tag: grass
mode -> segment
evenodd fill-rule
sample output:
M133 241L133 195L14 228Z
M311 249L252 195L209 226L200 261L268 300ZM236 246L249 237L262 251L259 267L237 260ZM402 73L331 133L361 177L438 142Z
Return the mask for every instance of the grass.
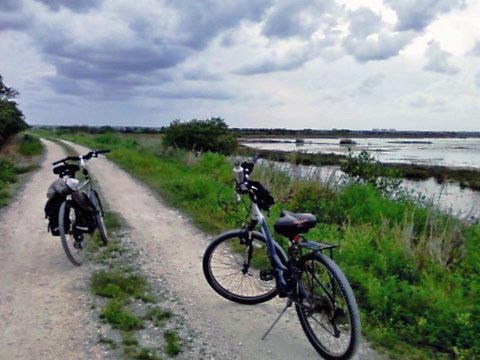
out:
M160 327L164 325L166 321L170 319L173 315L173 314L170 310L166 309L158 308L151 308L147 313L144 318L149 320L153 322L153 323L156 327Z
M43 146L38 137L34 135L26 133L27 134L24 134L20 142L19 151L23 156L31 157L32 156L36 156L42 154L43 150Z
M104 218L110 237L109 244L105 247L101 245L101 241L97 235L90 243L90 249L92 260L102 265L103 269L92 274L90 285L92 293L101 298L107 299L106 303L99 307L99 317L120 333L122 339L121 343L102 336L98 340L113 349L119 348L124 359L144 359L159 360L159 349L146 348L140 344L137 338L137 331L146 328L149 323L159 328L166 326L174 315L170 310L154 305L146 305L159 301L152 293L151 288L144 276L134 267L125 264L132 256L126 248L122 247L120 242L116 238L116 232L122 228L122 222L117 214L110 211L106 211ZM141 300L144 307L148 308L144 315L137 315L130 310L130 304L137 299ZM177 339L176 346L181 349L179 339ZM162 353L166 353L167 345Z
M166 353L171 356L173 357L177 355L181 352L181 346L179 338L176 332L172 330L169 330L164 333L164 337L166 342Z
M36 163L37 157L43 153L43 146L37 136L26 134L18 134L18 135L10 139L8 143L0 149L0 207L7 205L12 197L15 190L13 184L18 183L19 175L27 173L34 170L39 167Z
M100 318L112 325L112 328L127 331L143 328L142 320L127 310L126 309L122 300L116 299L110 299L107 303L100 314Z
M365 336L376 344L387 348L393 358L426 359L452 357L463 359L480 357L480 307L478 303L480 296L480 224L465 224L456 218L440 213L427 203L419 205L407 197L402 197L394 201L384 196L372 186L355 184L334 191L331 187L317 181L292 180L272 168L258 166L253 178L259 180L271 190L278 202L271 210L268 220L270 227L277 218L282 208L315 213L320 224L307 235L311 238L341 244L334 257L345 272L355 292L360 307ZM226 184L231 184L231 160L220 155L208 153L197 156L187 152L162 147L158 137L147 135L134 136L109 134L94 136L78 134L68 138L94 148L107 147L113 151L109 156L122 167L142 180L161 195L169 203L189 215L194 223L206 232L215 234L242 225L240 220L226 216L217 204L217 192ZM233 197L233 190L227 187L226 194ZM283 246L289 241L276 237Z

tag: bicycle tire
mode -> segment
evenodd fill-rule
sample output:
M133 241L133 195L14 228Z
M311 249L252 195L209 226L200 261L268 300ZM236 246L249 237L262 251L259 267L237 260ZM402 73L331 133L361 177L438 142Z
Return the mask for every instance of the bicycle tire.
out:
M252 239L255 245L252 245L253 257L257 263L257 267L263 262L263 269L258 269L253 266L249 268L247 273L243 273L245 263L240 262L244 260L239 254L243 245L247 250L247 243L242 243L241 239L245 239L247 235L246 230L234 230L222 234L212 241L206 249L203 258L203 271L206 279L210 286L220 295L228 300L242 304L251 305L265 302L273 298L278 294L275 279L265 280L260 280L260 270L271 270L272 267L268 259L266 241L265 237L260 233L256 232L252 232ZM232 273L222 275L215 271L213 263L217 252L222 259L221 263L225 266L231 266ZM241 290L254 290L258 284L259 294L248 294L237 291L227 284L233 285L237 284L236 279L232 279L239 274L238 284ZM276 248L280 258L285 264L288 258L280 247L276 244ZM231 260L230 263L224 261L225 258ZM223 282L222 276L228 278ZM231 247L237 247L236 251ZM232 244L227 244L232 240ZM221 246L225 244L225 249Z
M303 290L304 296L295 305L298 317L304 332L312 345L323 358L333 360L350 359L355 353L359 345L361 329L359 312L353 292L344 274L334 261L321 253L310 253L302 258L300 262L301 276L299 284ZM329 289L314 286L314 281L319 284L320 273L316 271L315 264L321 266L316 268L325 270L329 280L333 295L333 299L325 294ZM317 274L310 284L310 292L305 290L306 272ZM342 337L347 332L341 331L337 327L345 327L347 314L349 330L346 338ZM335 296L336 289L344 301L343 307ZM322 325L319 331L313 329L312 322ZM321 324L319 320L323 316L326 326ZM333 341L332 348L328 348L327 343ZM333 334L328 331L329 322ZM338 351L341 345L345 345L343 350ZM309 299L311 304L304 305ZM340 322L335 324L337 316ZM336 335L335 327L340 332ZM308 321L312 317L315 321Z
M98 194L96 190L92 189L90 197L92 202L96 209L95 220L96 218L96 225L99 232L102 243L106 246L108 243L108 237L106 228L103 217L104 215L103 207Z
M71 217L72 213L74 214L74 210L69 201L67 200L61 204L59 211L59 228L60 236L63 248L65 253L67 257L71 263L77 266L81 266L85 258L86 253L88 244L89 236L88 234L84 234L84 238L82 241L82 248L75 248L74 244L75 240L72 234L71 230L71 226L74 222ZM65 224L66 215L68 214L70 220L67 230Z

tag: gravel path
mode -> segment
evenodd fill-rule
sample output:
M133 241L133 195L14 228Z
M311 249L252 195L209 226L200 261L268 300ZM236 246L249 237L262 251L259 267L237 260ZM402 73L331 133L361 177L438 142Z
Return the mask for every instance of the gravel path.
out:
M67 260L58 237L52 237L47 231L43 210L48 186L55 178L51 171L51 163L65 156L63 149L55 143L44 141L47 150L47 154L38 170L12 203L1 213L0 221L0 359L100 359L102 351L95 345L96 335L95 323L88 308L89 304L89 291L87 285L88 269L73 267Z
M142 254L144 271L149 277L165 279L170 291L176 295L186 310L185 316L195 330L201 332L220 359L315 359L319 358L304 335L293 308L292 307L266 339L262 342L261 337L283 307L284 302L277 299L265 304L253 306L243 306L227 301L216 294L205 281L201 267L201 258L209 239L191 225L189 221L178 212L166 206L152 191L107 159L103 158L89 162L89 167L100 184L101 194L112 209L120 213L130 227L130 234ZM55 243L55 255L48 251L49 257L48 263L53 265L55 259L61 268L57 270L50 269L50 273L64 272L72 269L62 259L59 244ZM362 344L357 359L375 359L380 357L365 344ZM86 153L89 149L69 143L80 153ZM45 181L35 179L43 184L40 190L45 191ZM35 234L42 232L36 228ZM81 272L75 272L77 277Z

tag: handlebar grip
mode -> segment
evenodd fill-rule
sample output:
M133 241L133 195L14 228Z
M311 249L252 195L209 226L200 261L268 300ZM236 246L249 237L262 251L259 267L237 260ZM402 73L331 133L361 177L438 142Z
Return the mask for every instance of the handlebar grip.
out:
M112 151L110 150L107 149L103 150L97 150L96 153L99 154L105 153L109 153Z
M79 157L77 156L71 156L67 157L63 159L53 162L52 165L58 165L56 164L64 163L64 162L69 160L78 161L79 159Z

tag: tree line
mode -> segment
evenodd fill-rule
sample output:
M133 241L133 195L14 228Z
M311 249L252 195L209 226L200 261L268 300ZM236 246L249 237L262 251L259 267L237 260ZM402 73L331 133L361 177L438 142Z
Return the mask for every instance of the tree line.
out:
M0 74L0 147L2 147L6 140L11 136L29 127L25 121L24 116L18 105L14 99L19 95L18 91L5 85L3 81L3 78Z

